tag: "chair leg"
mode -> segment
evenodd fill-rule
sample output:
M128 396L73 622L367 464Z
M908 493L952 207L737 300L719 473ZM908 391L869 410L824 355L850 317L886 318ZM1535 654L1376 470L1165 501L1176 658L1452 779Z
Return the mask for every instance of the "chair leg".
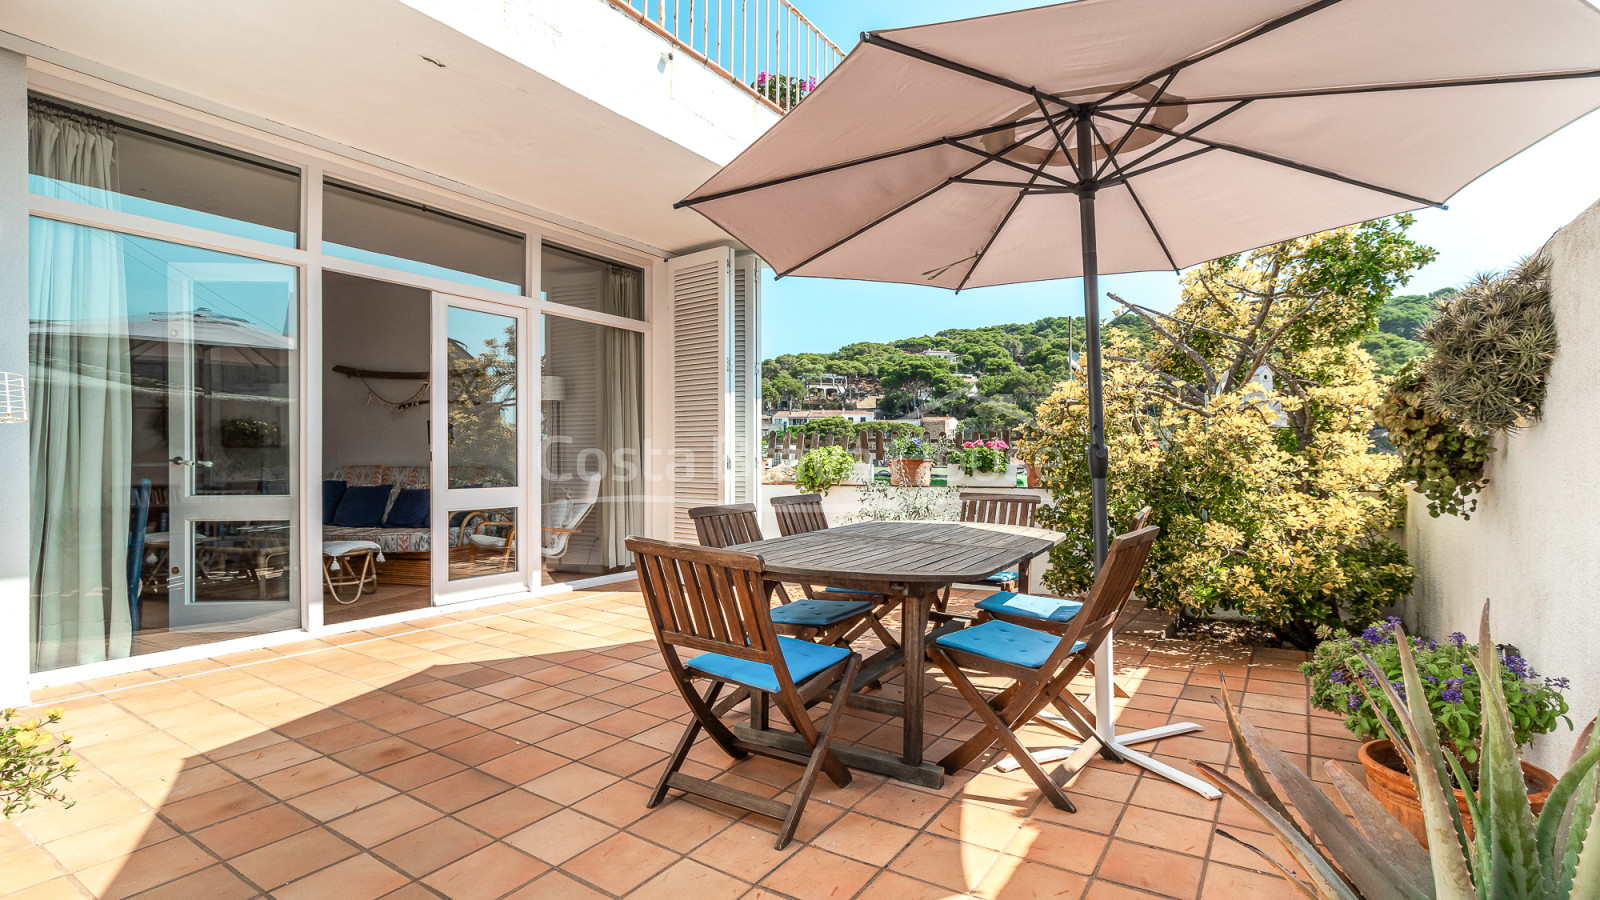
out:
M994 736L1019 763L1053 806L1067 812L1076 812L1075 806L1050 776L1033 760L1026 747L960 668L935 646L930 651L930 655L960 692Z
M673 753L669 758L656 786L646 804L648 808L654 808L660 804L668 791L670 779L681 767L704 726L694 703L691 703L692 713L690 722ZM706 709L713 705L725 683L719 681L714 683L701 702ZM742 759L748 755L727 743L713 734L719 744L736 759ZM732 736L728 734L730 741Z
M790 809L782 824L775 846L776 850L783 850L792 838L819 773L829 767L830 761L843 770L844 779L841 783L830 770L830 776L842 788L850 783L850 772L831 752L830 747L848 698L853 691L855 678L860 665L859 657L852 655L849 659L830 709L816 738L805 772L795 788ZM804 709L798 713L805 717Z

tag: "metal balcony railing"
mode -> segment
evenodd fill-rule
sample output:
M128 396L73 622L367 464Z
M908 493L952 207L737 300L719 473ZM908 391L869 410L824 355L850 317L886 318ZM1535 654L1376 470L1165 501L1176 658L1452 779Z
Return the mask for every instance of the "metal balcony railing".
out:
M781 112L791 108L844 58L843 52L787 0L607 0L610 4L672 42L676 49L707 65L767 105Z

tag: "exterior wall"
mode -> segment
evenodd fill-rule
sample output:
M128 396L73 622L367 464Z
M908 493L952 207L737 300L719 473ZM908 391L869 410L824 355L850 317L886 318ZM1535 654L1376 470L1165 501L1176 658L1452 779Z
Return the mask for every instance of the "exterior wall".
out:
M0 708L23 704L28 699L25 684L31 655L29 617L29 479L29 428L25 425L0 425L0 470L12 475L0 480ZM26 327L28 303L28 201L26 179L13 175L0 179L0 323L24 323L23 327L0 327L0 371L20 373L28 372L28 331ZM0 174L27 171L26 58L0 49Z
M1429 517L1424 499L1411 495L1405 543L1419 574L1405 619L1421 633L1438 638L1458 630L1475 639L1483 602L1492 601L1492 627L1496 641L1518 647L1540 673L1571 678L1571 717L1579 730L1600 708L1600 605L1595 594L1600 583L1600 468L1594 455L1600 440L1600 251L1600 202L1555 235L1545 248L1552 258L1551 287L1561 348L1553 366L1543 420L1498 442L1488 470L1491 481L1470 521L1451 516ZM1534 741L1527 753L1530 761L1559 774L1575 741L1575 733L1564 729Z

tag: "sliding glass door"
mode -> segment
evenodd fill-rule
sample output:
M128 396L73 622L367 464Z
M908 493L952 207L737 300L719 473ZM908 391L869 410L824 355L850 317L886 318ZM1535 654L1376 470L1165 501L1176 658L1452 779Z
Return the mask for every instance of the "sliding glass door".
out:
M432 463L431 578L435 605L525 590L530 586L531 559L525 537L539 535L539 522L529 516L526 362L531 341L528 312L520 307L436 293L433 297L433 347L429 437Z

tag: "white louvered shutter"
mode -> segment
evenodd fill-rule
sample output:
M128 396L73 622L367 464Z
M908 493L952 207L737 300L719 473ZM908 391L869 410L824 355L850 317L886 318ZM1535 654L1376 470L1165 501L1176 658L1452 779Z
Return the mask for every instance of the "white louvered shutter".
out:
M731 317L732 399L732 501L736 503L756 503L760 470L760 420L761 404L759 356L759 261L754 255L741 255L734 261Z
M692 507L731 503L729 440L733 414L730 345L733 272L733 254L730 248L716 248L668 260L668 280L672 298L673 436L671 471L673 503L672 540L695 544L697 537L686 511Z

